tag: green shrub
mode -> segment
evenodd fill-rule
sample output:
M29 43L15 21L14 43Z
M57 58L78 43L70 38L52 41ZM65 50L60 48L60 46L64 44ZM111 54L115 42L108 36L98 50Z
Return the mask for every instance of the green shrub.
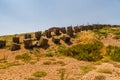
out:
M33 72L33 76L38 77L43 77L47 75L47 73L43 71L38 71L34 73Z
M101 51L102 47L103 49L103 44L100 42L95 40L95 41L92 42L94 43L83 44L79 44L71 47L67 49L65 53L64 52L65 55L73 57L79 60L93 61L96 61L101 59L102 58Z
M108 46L107 49L107 54L110 58L111 59L115 61L116 61L120 62L120 47L114 46Z
M21 59L25 61L30 61L31 60L31 56L26 53L25 53L21 55L18 55L14 58L19 60L20 59Z

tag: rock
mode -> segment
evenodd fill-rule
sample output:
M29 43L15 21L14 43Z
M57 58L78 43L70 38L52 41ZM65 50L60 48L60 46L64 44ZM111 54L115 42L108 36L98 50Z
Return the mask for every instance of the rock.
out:
M61 32L65 34L66 32L66 28L64 27L63 26L60 30Z
M31 38L31 34L25 34L24 37L24 39L28 39Z
M41 36L41 31L37 31L39 32L35 32L35 36L37 40L40 40Z
M58 29L54 29L55 36L56 35L60 35L60 30Z
M38 44L39 47L43 47L48 45L48 39L44 37L41 37Z
M4 40L0 40L0 48L2 48L6 47L6 41Z
M69 43L70 41L70 36L66 35L63 35L62 39L65 43Z
M67 27L67 35L70 35L68 36L73 37L73 31L72 26L68 26L70 27Z
M11 50L11 51L15 51L20 49L20 44L14 43L12 43Z
M18 43L19 45L20 42L19 37L13 37L12 40L13 43Z
M24 47L27 49L31 49L33 47L32 44L32 40L30 39L24 39Z
M56 36L54 36L53 35L52 40L55 44L59 44L60 43L60 39Z
M49 30L45 30L45 34L47 38L51 38L52 36L51 35L51 31Z
M38 47L38 45L39 41L34 41L33 43L33 47Z
M80 32L80 28L77 26L74 27L74 32L76 33Z

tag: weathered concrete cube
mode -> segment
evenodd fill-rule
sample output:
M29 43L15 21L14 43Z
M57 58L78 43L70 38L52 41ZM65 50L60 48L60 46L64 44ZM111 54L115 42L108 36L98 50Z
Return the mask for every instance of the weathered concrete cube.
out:
M61 30L57 29L52 30L54 31L55 35L60 35L60 31Z
M70 35L68 36L73 37L73 31L72 26L68 26L70 27L67 27L67 35Z
M0 40L0 48L2 48L6 47L6 41L4 40Z
M24 39L28 39L31 38L31 34L25 34L24 37Z
M60 39L56 36L54 36L53 35L52 40L55 44L59 44L60 43Z
M80 32L80 28L77 26L74 27L74 32L76 33Z
M41 31L37 31L39 32L35 32L35 36L37 40L40 40L41 36Z
M45 34L47 38L51 38L52 37L51 32L50 30L45 30Z
M61 32L65 34L66 32L66 28L64 27L63 26L60 30Z
M44 37L41 37L38 44L39 47L43 47L48 45L48 39Z
M32 40L30 39L24 39L24 48L29 49L33 48L32 44Z
M71 38L70 37L69 35L63 35L62 39L65 43L69 43Z
M19 45L20 42L19 37L13 37L12 40L13 43L18 43Z
M12 43L11 50L11 51L15 51L20 49L20 44L14 43Z

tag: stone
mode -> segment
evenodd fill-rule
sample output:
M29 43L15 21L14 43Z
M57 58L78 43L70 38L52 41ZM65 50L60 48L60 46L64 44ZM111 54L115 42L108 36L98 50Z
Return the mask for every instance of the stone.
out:
M76 33L80 32L80 28L77 26L74 27L74 32Z
M19 45L20 42L19 37L13 37L12 40L13 43L18 43Z
M54 31L55 35L60 35L60 31L61 30L57 29L52 30Z
M38 47L38 45L39 41L34 41L32 45L34 46L32 47Z
M32 44L32 40L30 39L24 39L24 48L29 49L31 49L33 47Z
M45 34L47 38L51 38L52 37L51 32L50 30L45 30Z
M31 34L25 34L24 37L24 39L28 39L31 38Z
M37 31L39 32L35 32L35 36L37 40L40 40L41 36L41 31Z
M71 37L67 35L63 35L62 39L65 43L69 43L71 38L69 38Z
M11 50L11 51L15 51L20 49L20 44L14 43L12 43Z
M43 47L48 45L48 39L44 37L41 37L38 44L39 47Z
M70 27L67 27L67 35L70 35L68 36L73 37L73 31L72 26L68 26Z
M52 40L55 44L59 44L60 43L60 39L56 36L54 36L53 35Z
M6 41L4 40L0 40L0 48L2 48L6 47Z
M60 30L61 32L65 34L66 32L66 28L64 27L63 26Z

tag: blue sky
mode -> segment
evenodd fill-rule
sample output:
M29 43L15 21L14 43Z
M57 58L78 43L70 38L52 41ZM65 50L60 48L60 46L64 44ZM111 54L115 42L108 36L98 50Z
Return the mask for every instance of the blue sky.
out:
M75 25L90 24L98 23L109 24L120 24L120 0L0 0L0 35L13 34L28 32L32 32L42 30L48 29L49 27L58 26L62 27L63 26Z

